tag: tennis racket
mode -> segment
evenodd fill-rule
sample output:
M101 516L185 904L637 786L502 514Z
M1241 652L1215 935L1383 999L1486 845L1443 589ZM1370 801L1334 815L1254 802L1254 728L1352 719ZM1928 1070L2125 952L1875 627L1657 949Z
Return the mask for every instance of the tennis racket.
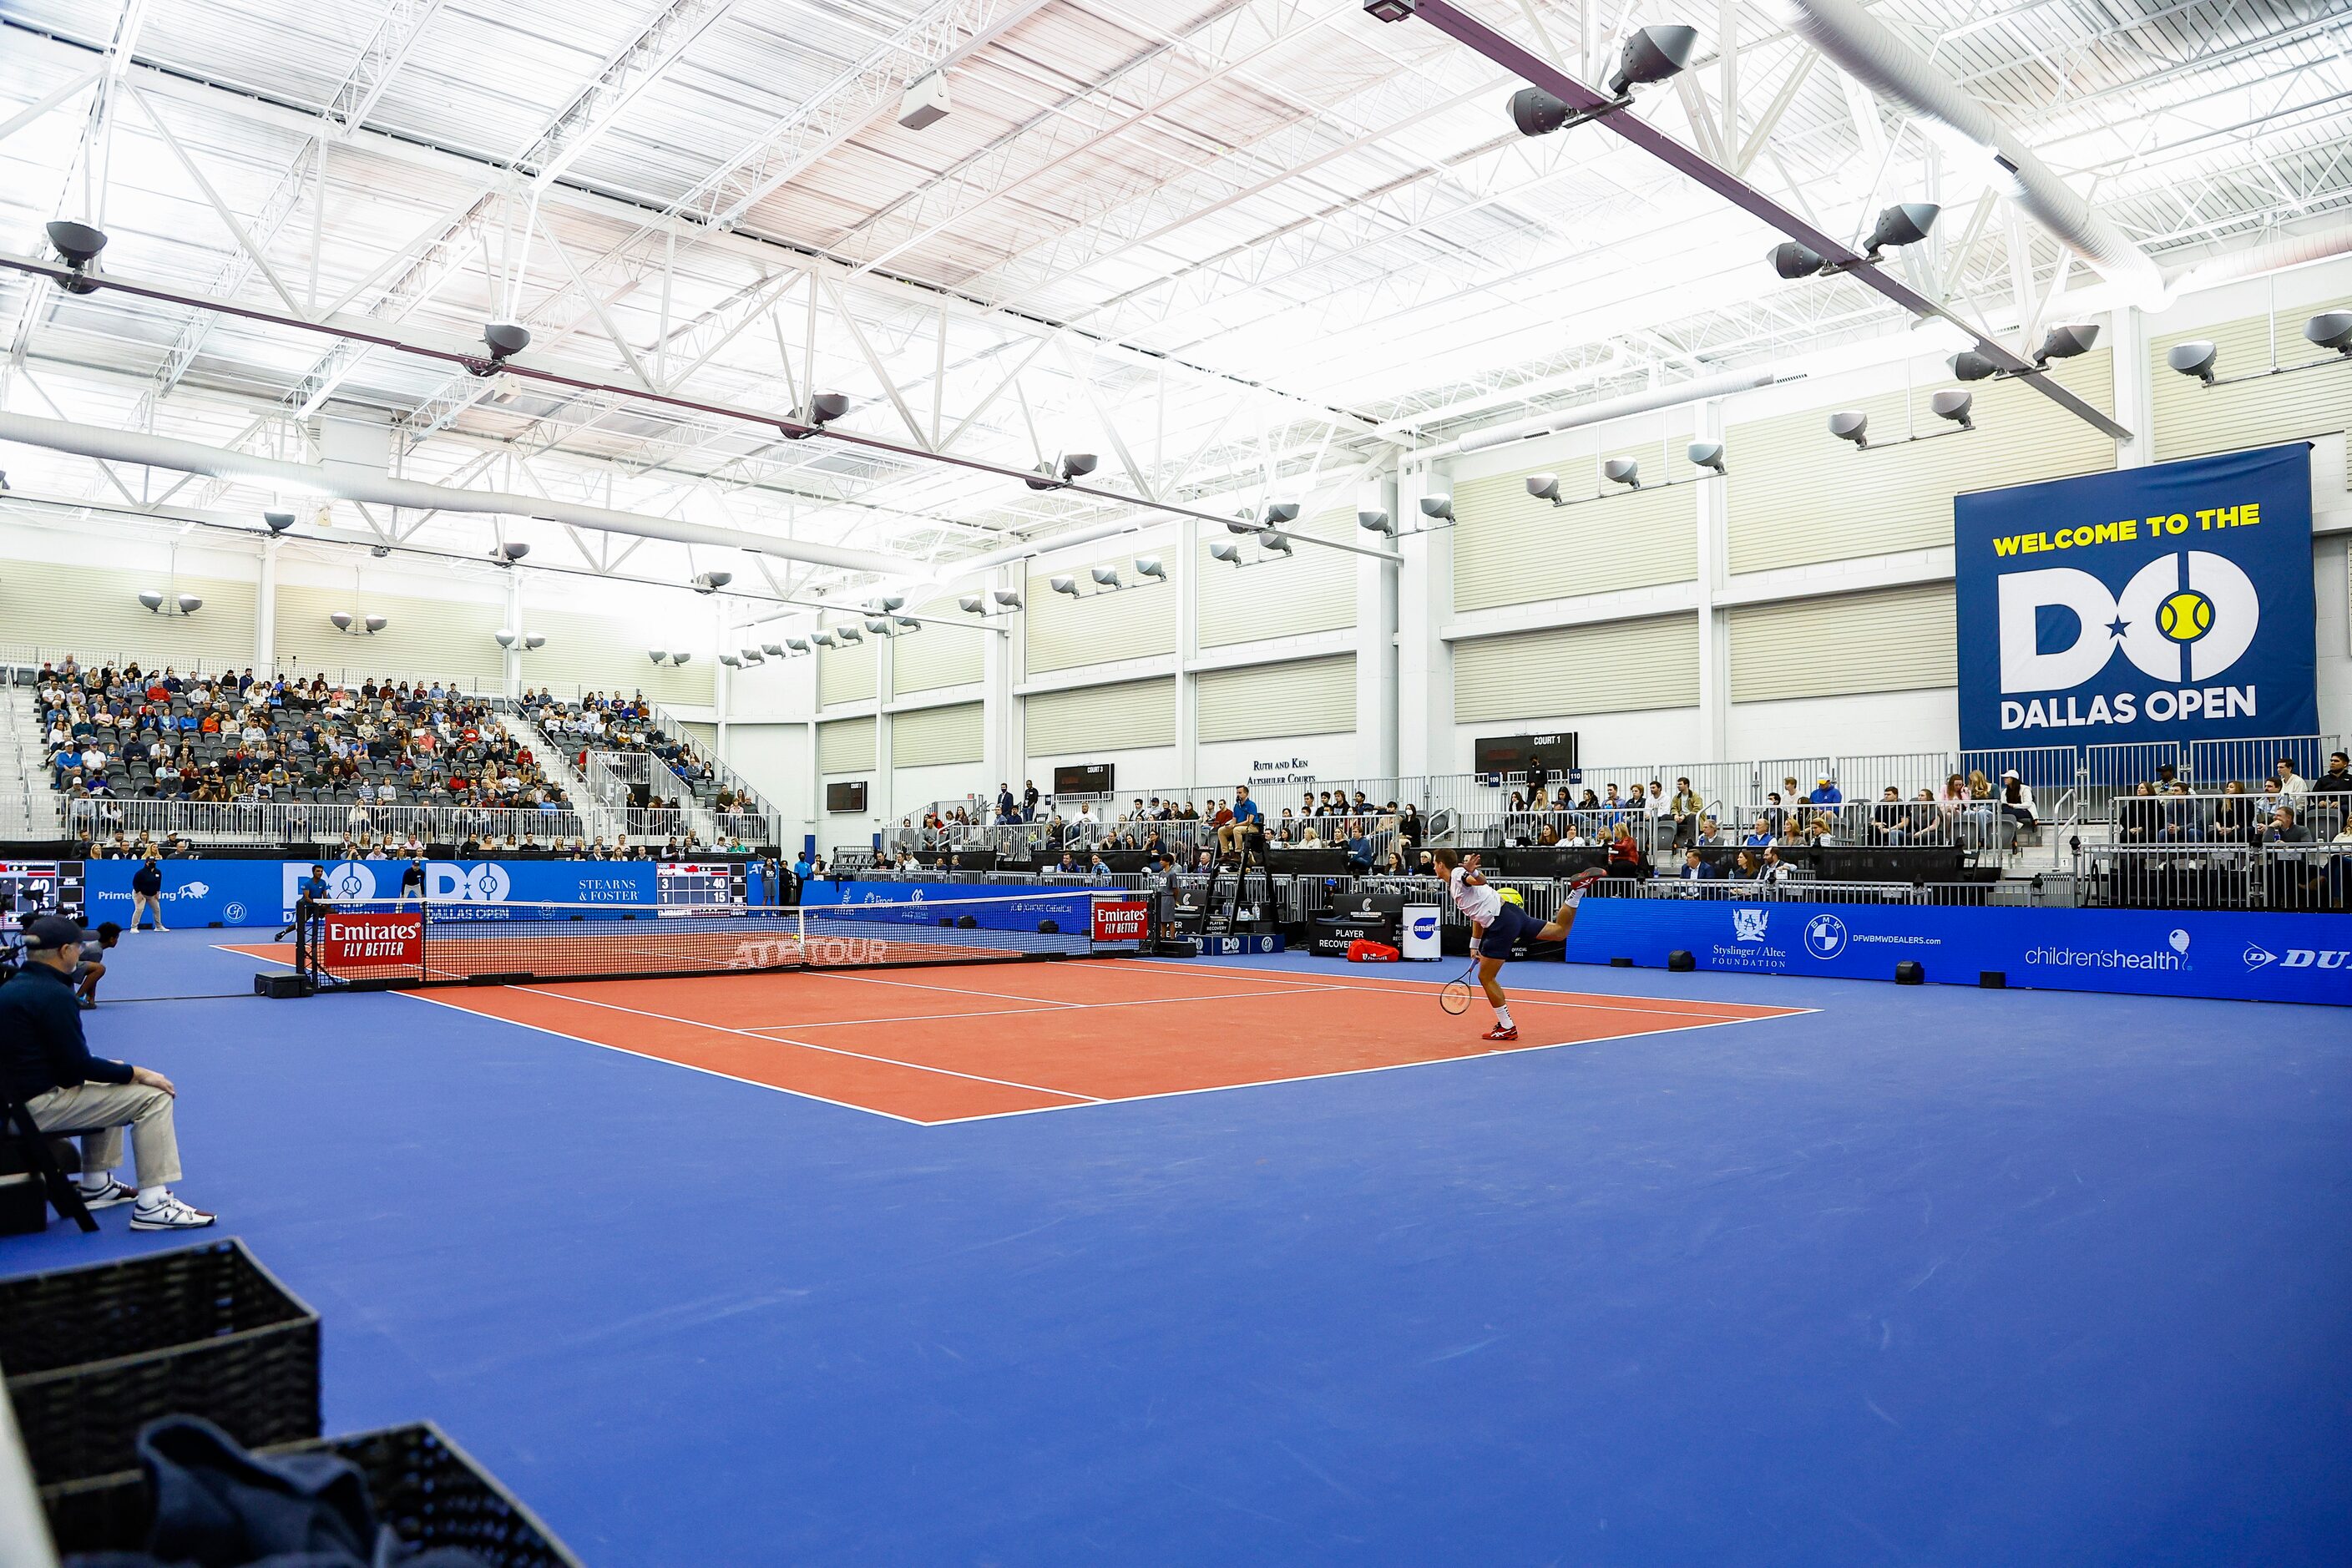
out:
M1459 977L1442 987L1440 994L1441 1007L1448 1014L1457 1016L1466 1013L1472 1004L1474 992L1468 981L1478 966L1478 960L1475 955L1471 963Z

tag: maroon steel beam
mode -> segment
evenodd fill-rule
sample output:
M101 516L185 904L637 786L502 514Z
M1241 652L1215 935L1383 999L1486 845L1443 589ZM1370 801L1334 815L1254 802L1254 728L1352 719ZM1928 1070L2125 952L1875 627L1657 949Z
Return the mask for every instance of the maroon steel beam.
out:
M1825 234L1760 191L1485 23L1464 13L1448 0L1412 0L1412 14L1579 111L1597 111L1598 123L1818 254L1842 270L1920 318L1941 318L1969 333L1981 353L1997 366L2116 440L2131 440L2132 433L2038 367L1843 243Z

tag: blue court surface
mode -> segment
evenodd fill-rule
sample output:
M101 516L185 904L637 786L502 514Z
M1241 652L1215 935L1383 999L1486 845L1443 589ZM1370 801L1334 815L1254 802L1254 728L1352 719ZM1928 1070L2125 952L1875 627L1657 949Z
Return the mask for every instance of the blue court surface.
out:
M1346 1076L924 1128L402 997L136 999L247 990L255 960L214 950L219 931L127 937L90 1028L97 1048L158 1067L180 1081L187 1198L211 1208L325 1319L329 1430L436 1418L599 1568L705 1563L2291 1564L2352 1562L2352 1030L2341 1010L1517 964L1514 986L1811 1006L1803 1016ZM128 1232L120 1208L92 1238L64 1228L0 1242L0 1274L182 1244Z

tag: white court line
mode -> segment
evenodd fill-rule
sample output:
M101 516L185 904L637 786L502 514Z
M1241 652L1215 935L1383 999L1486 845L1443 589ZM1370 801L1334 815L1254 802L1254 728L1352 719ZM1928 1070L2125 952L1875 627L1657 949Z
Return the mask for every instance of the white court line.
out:
M1515 1055L1540 1053L1581 1046L1592 1046L1702 1029L1774 1021L1774 1015L1757 1017L1712 1019L1582 1041L1573 1040L1530 1046L1517 1045L1471 1057L1433 1058L1372 1067L1305 1074L1239 1083L1209 1085L1199 1088L1122 1096L1090 1102L1098 1105L1118 1105L1145 1100L1184 1097L1415 1068L1448 1066ZM1039 1107L946 1119L929 1125L945 1126L1088 1108L1083 1105ZM1809 1008L1794 1010L1804 1014L1820 1010Z
M1071 1010L1090 1010L1237 999L1257 1000L1318 991L1341 991L1352 989L1339 984L1294 988L1282 992L1213 993L1205 995L1075 1004L1044 1003L1033 1006L933 1015L919 1015L802 1023L770 1026L751 1026L749 1032L765 1035L775 1030L857 1026L863 1025L925 1021L950 1021L966 1018L1027 1015Z
M1519 993L1512 994L1511 1005L1532 1005L1656 1014L1664 1009L1666 1016L1707 1018L1724 1022L1746 1021L1751 1017L1783 1016L1782 1010L1760 1015L1708 1015L1682 1011L1695 1004L1662 997L1625 997L1612 994L1579 993L1562 996ZM1322 988L1402 992L1427 995L1446 982L1351 977L1315 983ZM1188 960L1115 959L1109 962L1123 965L1149 965L1156 969L1178 967ZM1599 995L1616 996L1620 1002L1652 1003L1655 1005L1615 1005L1609 1002L1580 999ZM1700 1002L1696 1005L1734 1007L1775 1006L1779 1005ZM1298 972L1302 987L1312 981L1311 972ZM1818 1008L1785 1008L1785 1014L1811 1013Z
M761 1034L750 1029L729 1026L584 998L530 986L509 985L503 989L709 1030L731 1034L766 1043L782 1043L818 1052L1024 1090L1084 1102L1097 1102L1097 1097L963 1071Z
M741 1085L886 1118L912 1126L929 1126L934 1123L852 1101L836 1100L812 1092L752 1079L614 1044L569 1033L546 1026L480 1012L420 991L397 991L387 994L431 1003L470 1016L517 1026L668 1067L702 1074Z
M1086 1004L1058 1002L1053 1000L909 981L886 979L872 975L849 973L817 968L803 968L796 971L784 971L824 978L904 988L910 988L1013 1001L1034 1002L1045 1006L1081 1007Z

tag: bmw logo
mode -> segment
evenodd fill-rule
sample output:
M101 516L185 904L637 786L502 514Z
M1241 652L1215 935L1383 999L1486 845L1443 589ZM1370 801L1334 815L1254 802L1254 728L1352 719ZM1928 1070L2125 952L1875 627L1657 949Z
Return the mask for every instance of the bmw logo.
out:
M1842 952L1847 942L1847 930L1841 920L1833 915L1822 913L1808 921L1803 930L1803 940L1807 952L1814 958L1824 961L1834 958Z

